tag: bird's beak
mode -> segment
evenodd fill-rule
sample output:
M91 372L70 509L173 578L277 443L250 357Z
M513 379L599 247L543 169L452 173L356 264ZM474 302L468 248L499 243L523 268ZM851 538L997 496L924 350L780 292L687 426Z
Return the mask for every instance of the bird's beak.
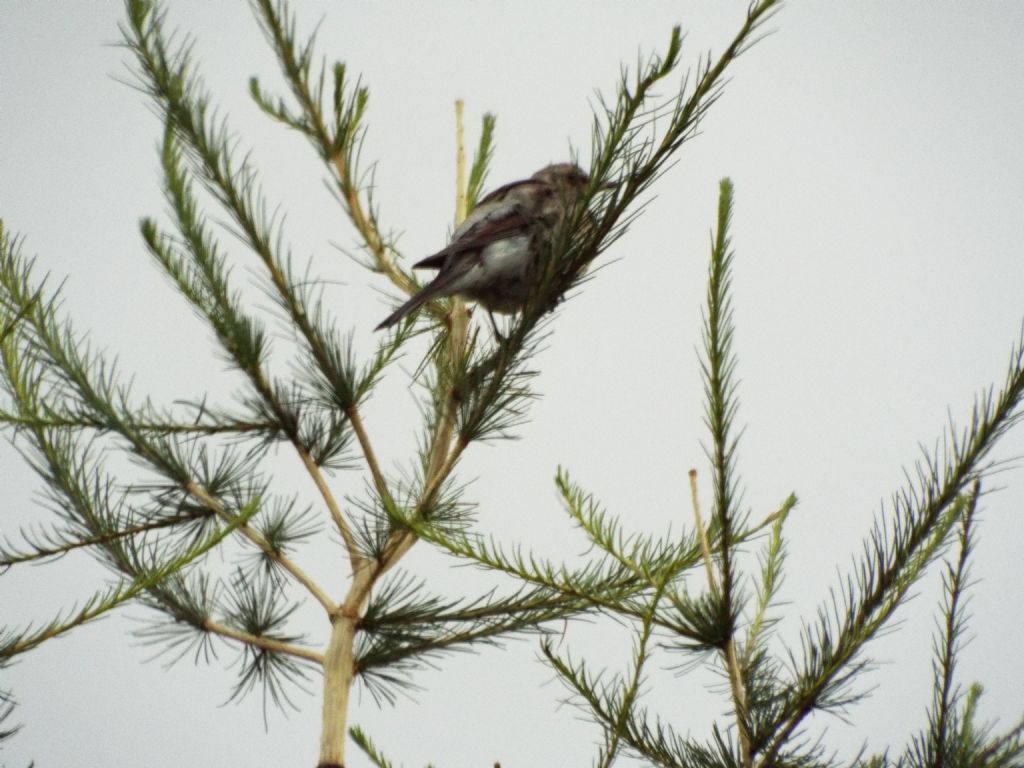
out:
M598 186L598 191L605 191L615 189L621 184L617 181L605 181Z

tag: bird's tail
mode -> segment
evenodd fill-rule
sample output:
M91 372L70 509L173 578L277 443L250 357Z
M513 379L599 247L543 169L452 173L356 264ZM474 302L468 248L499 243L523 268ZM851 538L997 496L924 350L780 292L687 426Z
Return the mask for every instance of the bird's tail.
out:
M458 293L457 286L468 268L473 264L469 261L465 261L460 265L443 270L429 283L399 307L374 329L378 331L392 326L427 302L439 297L450 296Z
M421 291L413 296L400 306L373 330L379 331L390 327L394 325L428 301L436 297L439 293L429 290L429 285L428 288Z

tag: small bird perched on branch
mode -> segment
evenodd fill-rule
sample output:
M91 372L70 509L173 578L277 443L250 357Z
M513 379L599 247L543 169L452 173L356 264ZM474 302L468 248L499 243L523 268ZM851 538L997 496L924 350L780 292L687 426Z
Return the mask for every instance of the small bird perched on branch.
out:
M548 165L528 178L502 186L485 196L455 231L448 247L412 265L416 268L439 269L436 277L379 324L376 330L390 327L433 298L460 295L479 303L491 312L510 314L521 308L526 301L539 273L539 261L558 226L589 184L589 177L579 166L569 163Z

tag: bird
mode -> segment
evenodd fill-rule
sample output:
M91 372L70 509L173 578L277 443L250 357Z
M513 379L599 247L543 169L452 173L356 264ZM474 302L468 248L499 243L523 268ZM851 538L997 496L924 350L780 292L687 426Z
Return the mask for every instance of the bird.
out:
M539 262L557 228L590 184L589 175L574 163L556 163L542 168L529 178L505 184L484 196L453 234L450 242L445 248L413 265L417 269L438 269L437 275L378 325L376 331L391 327L432 299L458 295L479 303L491 313L513 314L524 305L539 274Z

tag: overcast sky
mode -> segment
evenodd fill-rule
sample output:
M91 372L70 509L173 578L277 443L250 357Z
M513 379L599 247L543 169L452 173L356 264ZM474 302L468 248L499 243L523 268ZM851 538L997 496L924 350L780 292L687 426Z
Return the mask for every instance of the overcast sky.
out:
M936 441L950 416L962 424L979 389L1001 380L1024 317L1024 4L821 2L788 4L771 22L772 33L732 68L728 88L630 233L603 257L608 265L560 310L535 383L541 394L516 442L473 447L458 472L480 504L480 530L574 563L586 550L558 505L551 478L562 464L632 530L663 531L689 520L685 471L705 468L697 346L708 247L720 177L736 183L734 296L743 434L739 458L746 503L755 516L765 515L793 490L802 500L789 525L791 554L784 596L793 614L781 629L790 638L849 565L881 504L903 482L902 470ZM346 61L372 90L364 158L378 161L376 193L385 227L397 231L406 257L421 257L442 247L452 219L453 100L465 98L472 139L485 110L499 117L492 187L586 149L595 89L611 95L622 64L664 48L674 23L687 32L682 59L692 66L707 49L720 52L742 23L746 2L384 3L294 0L303 30L318 22L323 54ZM0 40L0 216L65 288L65 309L99 347L116 352L138 391L163 402L233 389L203 329L146 255L136 227L139 217L165 212L157 182L159 126L140 93L126 86L126 52L117 47L120 2L15 0L4 4ZM225 705L234 676L227 660L196 668L187 659L168 670L129 634L146 614L134 607L30 654L0 678L17 695L23 731L0 757L0 765L288 766L315 765L319 723L319 680L288 717L272 711L264 733L259 695ZM391 708L357 695L352 714L396 762L409 766L565 766L589 764L599 732L560 700L563 693L529 639L499 650L449 657L416 679L423 689ZM269 200L284 207L293 251L331 284L337 311L364 351L389 305L383 281L360 270L333 245L352 246L355 237L322 184L323 174L306 143L259 115L246 94L250 74L280 91L272 58L245 3L174 0L168 22L196 35L195 56L218 104L258 164ZM993 482L983 504L962 680L986 685L980 712L1005 726L1022 715L1024 606L1024 470L1013 465ZM879 666L863 683L874 695L848 713L851 723L815 718L841 756L902 744L925 720L937 578L933 572L890 634L870 648ZM57 566L16 569L0 580L0 615L4 624L44 621L100 586L103 572L85 559L68 558ZM405 388L420 349L394 370L365 416L383 457L403 463L413 450L417 411ZM682 732L698 735L727 708L711 677L653 673L654 700ZM6 445L0 447L3 533L45 518L31 469ZM561 646L623 668L630 642L606 625L570 626ZM451 594L477 593L477 576L417 547L405 564ZM341 589L336 548L308 552L311 570ZM1002 460L1024 454L1024 429L1016 430L997 453ZM340 494L360 492L361 478L343 474L333 480Z

